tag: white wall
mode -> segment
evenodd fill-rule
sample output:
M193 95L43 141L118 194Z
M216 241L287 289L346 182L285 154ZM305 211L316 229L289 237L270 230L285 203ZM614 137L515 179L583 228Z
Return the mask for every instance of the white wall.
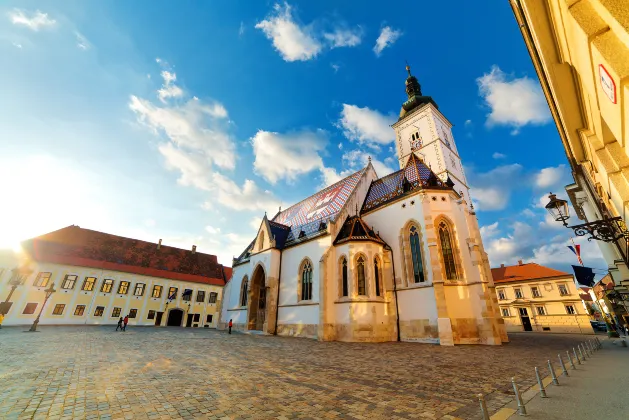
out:
M329 235L309 241L303 244L285 249L282 254L279 306L288 305L295 305L299 303L298 286L301 279L300 266L305 258L309 258L312 264L313 298L310 302L319 302L319 274L320 266L319 262L324 253L331 244L332 239Z

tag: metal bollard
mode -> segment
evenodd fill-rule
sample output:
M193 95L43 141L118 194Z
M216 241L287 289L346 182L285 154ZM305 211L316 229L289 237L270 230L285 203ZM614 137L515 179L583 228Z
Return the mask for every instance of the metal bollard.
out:
M538 384L540 388L540 394L541 398L548 398L542 381L540 376L539 371L537 367L535 367L536 379L537 377Z
M482 418L484 420L490 420L485 400L483 394L477 394L477 396L479 400L481 410Z
M548 367L552 377L552 381L554 385L559 385L558 378L557 378L550 360L548 360Z
M558 354L559 362L562 369L563 375L565 376L569 376L568 372L566 368L562 359L561 354Z
M573 346L573 350L574 356L580 366L581 362L580 358L579 358L575 348Z
M590 354L593 354L594 352L594 347L592 345L591 341L587 340L589 341L586 342L590 352Z
M588 345L587 341L583 343L584 348L585 348L589 358L590 357L592 356L592 352Z
M525 416L527 415L525 406L523 402L517 385L513 376L512 378L512 383L517 403L518 407L518 414L521 416Z
M598 343L599 348L602 348L602 343L598 337L596 337L596 340Z
M576 369L575 365L574 364L571 356L570 355L569 351L566 351L567 356L571 367L571 369Z
M585 358L582 350L580 346L580 343L577 347L579 350L579 354L582 360L585 361Z

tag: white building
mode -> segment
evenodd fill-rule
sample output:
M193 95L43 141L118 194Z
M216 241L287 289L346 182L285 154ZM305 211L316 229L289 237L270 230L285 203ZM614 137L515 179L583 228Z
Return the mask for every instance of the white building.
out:
M464 172L451 131L451 124L441 113L432 97L422 96L419 82L410 74L406 81L407 101L403 104L399 119L394 125L400 170L379 179L370 161L366 167L268 219L265 215L256 237L238 258L234 259L232 280L225 286L219 329L232 319L235 329L264 331L264 333L346 341L414 341L453 344L482 344L499 345L508 339L499 313L490 269L471 202Z

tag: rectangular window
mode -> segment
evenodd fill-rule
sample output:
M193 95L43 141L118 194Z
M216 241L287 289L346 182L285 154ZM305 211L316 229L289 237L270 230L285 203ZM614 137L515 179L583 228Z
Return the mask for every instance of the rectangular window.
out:
M36 287L46 287L51 277L52 273L48 272L39 272L35 280L33 285Z
M101 292L106 293L110 293L112 289L114 284L114 280L110 279L105 279L101 287Z
M200 318L200 314L196 313L198 314L194 314L193 318L193 322L199 322Z
M499 300L506 300L506 294L504 290L502 289L500 290L498 290L498 296Z
M111 317L116 317L116 318L120 317L121 309L120 307L114 307L112 312Z
M137 314L137 309L130 309L129 314L129 318L136 318Z
M105 308L102 306L97 306L94 313L94 316L99 317L101 317L103 315Z
M160 298L161 296L163 287L159 285L154 285L153 288L152 293L152 297L155 298Z
M539 288L535 286L533 286L532 288L531 286L532 297L535 298L540 298L541 296L540 291L539 293Z
M519 312L520 315L526 317L528 317L528 313L527 308L518 308Z
M545 308L542 306L537 306L536 308L538 316L539 315L546 315Z
M121 281L119 284L118 290L118 294L127 294L128 292L129 284L131 284L127 281Z
M196 302L205 302L205 291L203 291L199 290L197 293Z
M177 295L177 293L178 289L175 287L170 287L168 293L168 298L169 300L176 299Z
M216 303L217 297L218 294L215 292L211 292L209 295L209 303Z
M82 289L84 291L92 291L94 288L96 280L96 277L86 277L83 284Z
M185 289L182 295L182 300L185 301L190 301L192 296L192 290L190 289Z
M565 296L570 294L569 293L566 285L564 284L559 284L558 287L559 291L561 296Z
M501 308L502 316L504 317L508 317L510 316L510 312L508 308Z
M85 309L85 305L77 305L75 309L74 315L77 316L83 316L84 314Z
M211 323L213 318L213 315L207 315L206 317L206 321L207 323Z
M523 296L522 292L520 288L516 288L514 289L515 293L516 299L522 299L523 297Z
M145 284L143 283L136 283L134 294L136 296L143 296L144 294L145 288Z
M36 308L38 304L36 303L27 303L23 311L23 314L34 314Z
M66 275L62 283L62 289L73 289L75 285L77 279L77 275Z
M62 315L65 307L65 304L56 304L53 310L53 315Z
M575 315L576 313L575 307L572 305L567 305L565 306L567 314Z
M148 314L147 319L154 319L156 314L156 311L154 310L149 310Z

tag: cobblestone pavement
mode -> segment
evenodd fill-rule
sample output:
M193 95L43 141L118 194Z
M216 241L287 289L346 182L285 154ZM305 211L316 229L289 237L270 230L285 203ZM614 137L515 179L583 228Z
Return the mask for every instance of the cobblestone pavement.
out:
M510 377L516 376L524 389L534 384L534 365L543 367L546 361L583 340L583 336L513 334L510 344L498 347L482 346L441 347L436 345L408 343L386 343L378 344L323 342L305 339L236 334L200 329L132 328L126 332L115 332L113 327L42 327L39 333L24 333L25 328L4 328L0 330L0 418L165 419L169 418L252 419L336 418L355 419L478 418L477 393L488 394L488 405L493 412L511 399Z

